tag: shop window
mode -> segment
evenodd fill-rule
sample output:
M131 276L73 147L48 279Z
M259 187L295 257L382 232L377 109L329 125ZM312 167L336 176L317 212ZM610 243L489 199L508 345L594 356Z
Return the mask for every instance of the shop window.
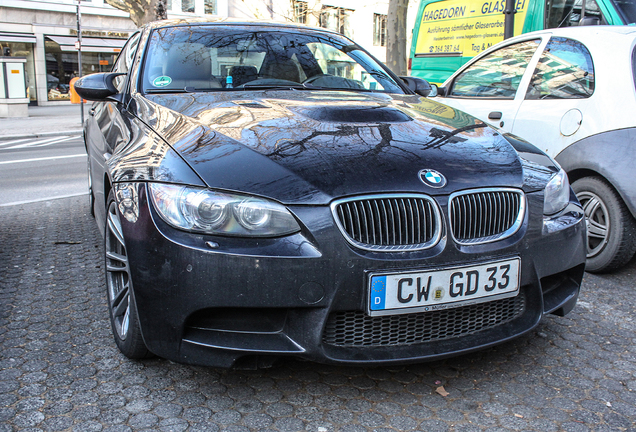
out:
M321 10L320 19L320 27L332 30L340 33L348 37L353 37L353 32L351 26L351 17L353 10L338 7L326 6L323 5Z
M19 57L28 59L25 65L25 76L27 85L26 94L30 101L37 101L35 79L34 64L33 49L34 45L30 43L16 42L8 42L0 41L0 54L6 57Z
M308 9L306 1L294 0L292 1L293 11L293 18L294 22L305 24L307 23L307 13Z
M182 12L194 13L195 11L195 0L182 0L181 3L181 8Z
M586 98L592 95L594 88L594 69L590 53L584 45L577 41L559 37L553 37L547 45L532 76L526 95L526 99L567 99Z
M45 39L45 46L46 75L47 85L47 100L70 100L69 85L71 79L75 77L79 76L78 57L77 51L63 51L59 44L51 40ZM111 70L115 60L117 53L95 52L86 52L82 50L82 76L92 73L99 72L107 72Z
M373 31L373 46L386 46L386 35L387 15L381 14L374 14Z
M216 15L217 13L217 4L216 0L204 0L204 13L207 14Z

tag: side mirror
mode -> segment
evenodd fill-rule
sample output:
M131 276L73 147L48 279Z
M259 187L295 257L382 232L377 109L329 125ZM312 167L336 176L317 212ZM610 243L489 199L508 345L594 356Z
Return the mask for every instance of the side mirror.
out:
M113 82L114 78L118 76L125 75L124 73L95 73L81 78L74 83L75 90L80 97L87 100L96 101L108 101L121 102L118 91Z
M410 90L414 91L417 94L426 97L429 95L432 89L430 84L425 80L420 78L414 77L410 77L406 76L404 77L400 77Z
M436 97L438 96L442 97L446 96L446 88L441 86L439 86L436 84L431 84L432 89L429 95L429 97Z
M592 16L590 17L585 17L581 19L578 25L580 26L599 25L601 20L597 17Z

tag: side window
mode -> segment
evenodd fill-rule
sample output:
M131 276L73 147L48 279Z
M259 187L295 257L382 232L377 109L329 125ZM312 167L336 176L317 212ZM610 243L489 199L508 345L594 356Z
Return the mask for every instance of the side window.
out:
M632 52L632 71L633 79L635 87L636 87L636 48L635 46Z
M578 41L560 37L553 37L547 45L532 76L525 98L531 100L552 98L561 99L584 98L590 97L594 90L594 68L591 56L586 47Z
M132 65L141 34L138 32L133 35L127 42L123 48L114 65L112 71L127 74ZM123 91L126 81L127 76L123 75L115 78L115 85L119 92Z
M584 25L606 24L599 7L595 0L546 0L545 17L545 29Z
M450 92L449 96L507 99L514 99L517 89L529 62L539 46L540 39L514 44L498 50L479 60L464 71L455 79Z

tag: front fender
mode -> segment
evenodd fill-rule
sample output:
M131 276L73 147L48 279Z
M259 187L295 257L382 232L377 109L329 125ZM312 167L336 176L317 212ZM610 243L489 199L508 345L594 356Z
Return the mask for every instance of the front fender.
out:
M117 147L111 158L107 162L107 171L112 183L139 181L151 181L182 184L205 187L205 184L194 171L172 147L151 129L137 119L132 118L133 130L130 141Z
M556 156L557 162L569 173L579 170L588 170L593 171L604 177L617 191L635 218L636 216L636 175L634 175L634 164L636 160L636 127L610 131L591 136L574 143L569 146Z

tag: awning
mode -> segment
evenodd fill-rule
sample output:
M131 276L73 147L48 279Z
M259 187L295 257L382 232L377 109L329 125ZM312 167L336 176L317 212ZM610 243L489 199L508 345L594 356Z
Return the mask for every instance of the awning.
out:
M34 34L4 32L0 32L0 42L12 42L31 43L36 44L36 38Z
M118 53L124 45L127 39L102 38L82 37L82 52L97 52ZM67 51L76 52L75 45L77 38L70 36L53 36L47 35L46 38L57 43L62 51Z

